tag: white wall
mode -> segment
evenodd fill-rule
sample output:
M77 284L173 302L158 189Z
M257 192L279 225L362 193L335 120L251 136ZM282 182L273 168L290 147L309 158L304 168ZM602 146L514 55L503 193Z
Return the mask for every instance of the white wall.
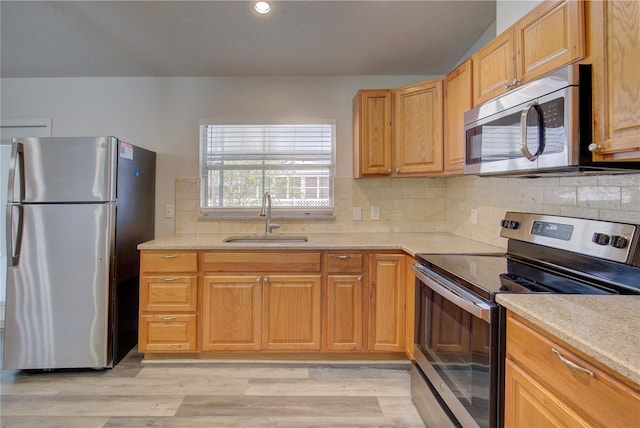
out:
M113 135L157 152L156 236L174 233L174 220L163 218L163 204L174 204L175 178L198 176L198 119L269 121L316 119L321 118L335 119L337 124L337 176L352 177L352 99L358 89L396 87L424 80L430 76L351 76L347 77L255 77L233 78L212 77L138 78L62 78L40 79L0 79L0 109L3 119L52 118L52 136L74 136Z
M544 0L496 0L496 35L501 33L510 26L543 1Z

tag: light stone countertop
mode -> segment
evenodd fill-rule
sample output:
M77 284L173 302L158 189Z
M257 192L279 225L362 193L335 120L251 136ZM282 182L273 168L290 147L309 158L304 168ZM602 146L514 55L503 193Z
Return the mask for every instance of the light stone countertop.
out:
M500 294L496 298L497 302L567 343L636 383L640 385L640 296L621 295L607 296L520 294Z
M505 252L503 248L447 233L388 233L300 233L283 235L303 235L308 237L308 242L299 243L224 243L223 239L232 236L256 236L249 234L228 233L204 234L176 234L158 238L138 245L138 249L143 250L402 250L413 256L417 253L455 253L478 252Z

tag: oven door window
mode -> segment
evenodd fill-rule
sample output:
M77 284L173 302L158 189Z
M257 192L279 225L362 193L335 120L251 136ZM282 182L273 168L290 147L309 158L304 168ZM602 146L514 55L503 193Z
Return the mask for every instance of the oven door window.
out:
M466 165L488 162L505 161L524 158L521 148L522 132L521 123L522 113L526 106L521 106L513 109L511 113L495 119L490 119L466 131ZM528 109L526 120L527 149L530 153L535 155L560 153L566 150L565 109L564 97L559 97Z
M489 323L472 315L438 294L421 283L419 310L417 314L416 346L439 375L441 380L481 428L491 426L492 408L495 404L495 380L491 381L495 375L496 353L492 351L497 335L496 328L493 333ZM436 385L436 389L442 386Z

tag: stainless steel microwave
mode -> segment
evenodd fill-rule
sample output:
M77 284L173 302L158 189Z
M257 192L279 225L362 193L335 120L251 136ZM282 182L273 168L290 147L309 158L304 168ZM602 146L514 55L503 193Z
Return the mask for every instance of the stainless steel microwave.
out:
M465 174L535 177L549 174L562 175L581 173L627 173L640 172L640 162L593 162L589 146L592 142L591 65L570 65L513 90L465 113Z

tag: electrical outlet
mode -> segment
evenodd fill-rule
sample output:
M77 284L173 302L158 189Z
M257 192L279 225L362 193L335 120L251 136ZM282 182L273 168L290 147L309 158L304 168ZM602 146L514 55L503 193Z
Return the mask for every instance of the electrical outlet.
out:
M175 206L172 204L165 204L164 207L164 217L167 218L174 218L175 216Z
M361 207L353 207L353 221L361 221L362 219L362 211Z
M371 220L379 220L380 218L380 207L371 207L371 215L370 213Z
M471 223L473 224L477 224L478 222L478 210L475 208L471 210Z

